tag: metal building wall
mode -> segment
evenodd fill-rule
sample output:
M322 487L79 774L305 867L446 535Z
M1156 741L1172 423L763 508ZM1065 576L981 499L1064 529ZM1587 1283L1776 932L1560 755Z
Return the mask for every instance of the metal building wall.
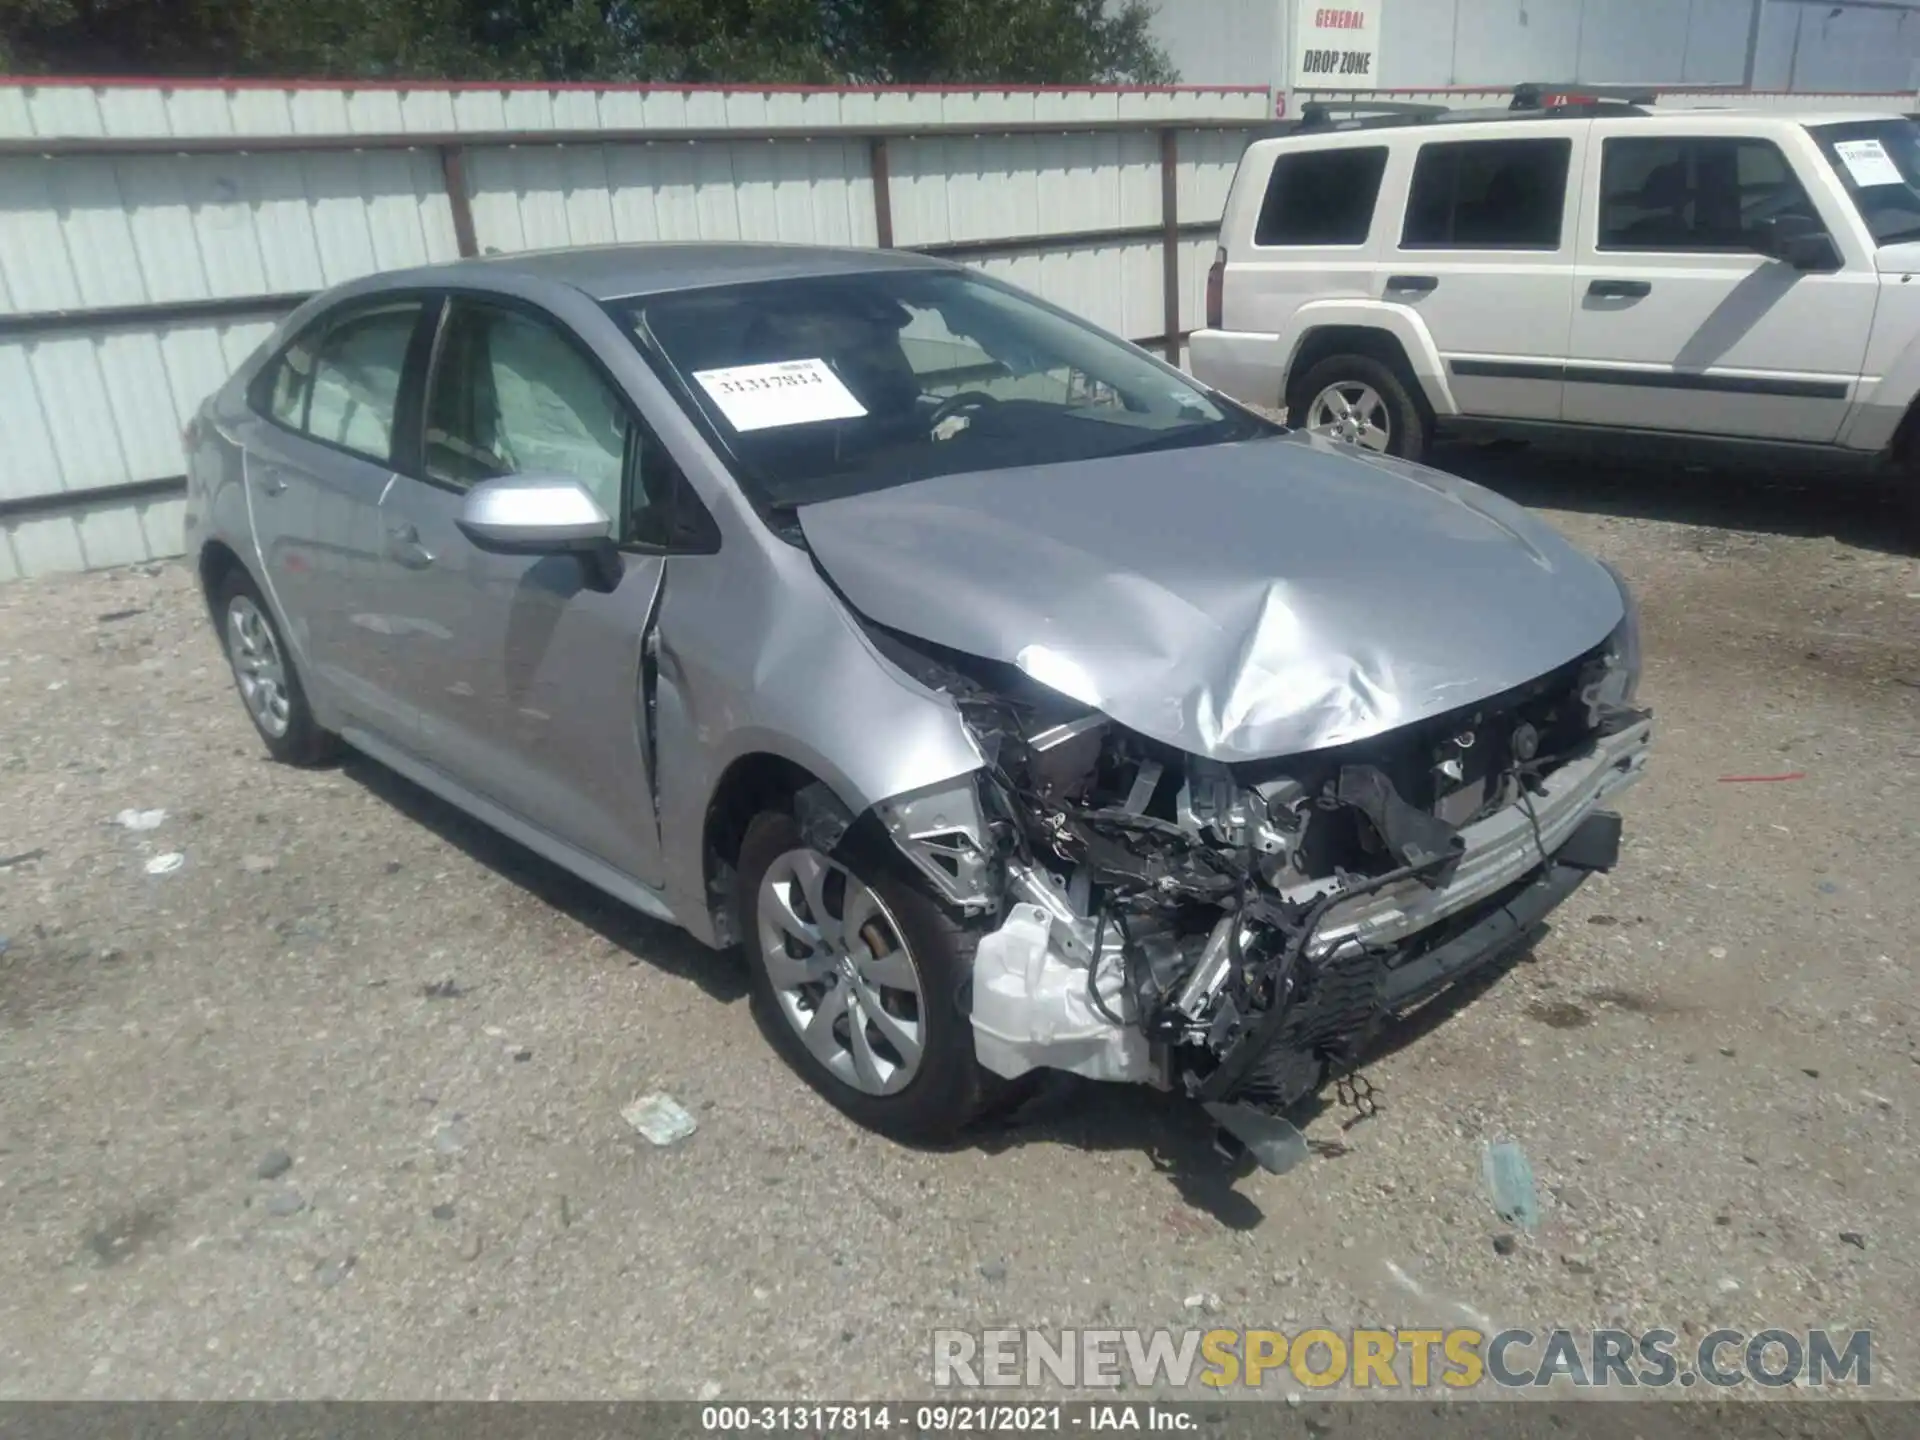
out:
M1920 86L1920 0L1379 0L1382 32L1381 82L1387 89L1431 91L1457 87L1507 88L1524 80L1608 82L1845 94L1914 93ZM1291 24L1295 7L1321 0L1157 0L1155 32L1188 83L1246 83L1288 88Z
M749 239L932 247L1001 274L1130 337L1164 343L1163 277L1174 254L1180 334L1199 323L1212 237L1247 132L1233 123L1265 114L1265 91L848 92L465 88L433 90L0 84L0 476L0 578L127 563L178 552L180 425L299 295L366 272L458 257L465 224L479 252L660 238ZM180 154L168 144L224 144L215 137L261 138L263 149ZM702 131L699 139L595 141L597 131ZM891 127L878 170L872 142L846 127ZM1166 234L1168 177L1182 228ZM339 148L339 136L364 137L367 148ZM337 148L301 150L289 135ZM1059 133L1000 129L1060 124ZM1169 133L1176 163L1162 171Z

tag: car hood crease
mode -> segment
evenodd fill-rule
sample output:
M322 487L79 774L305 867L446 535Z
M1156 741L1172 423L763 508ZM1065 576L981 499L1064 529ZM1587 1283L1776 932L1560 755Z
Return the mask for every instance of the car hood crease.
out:
M819 563L850 604L873 622L963 653L1007 663L1142 734L1194 754L1230 762L1299 753L1353 742L1478 702L1536 678L1601 643L1624 616L1620 590L1606 570L1521 508L1465 480L1295 434L1283 438L1096 461L944 476L799 508L800 526Z

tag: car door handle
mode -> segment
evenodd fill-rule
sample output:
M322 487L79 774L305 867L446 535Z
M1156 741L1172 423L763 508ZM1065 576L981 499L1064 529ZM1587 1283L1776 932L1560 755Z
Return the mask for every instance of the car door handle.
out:
M259 485L263 495L270 497L281 495L288 487L288 481L283 477L277 474L270 473L260 477Z
M1589 286L1587 294L1594 298L1643 298L1651 293L1651 283L1643 281L1596 279Z
M433 564L435 557L420 542L417 528L409 523L400 523L388 527L388 554L397 563L407 569L423 569Z
M1433 292L1439 284L1439 277L1427 275L1394 275L1387 279L1385 289L1387 294L1427 294Z

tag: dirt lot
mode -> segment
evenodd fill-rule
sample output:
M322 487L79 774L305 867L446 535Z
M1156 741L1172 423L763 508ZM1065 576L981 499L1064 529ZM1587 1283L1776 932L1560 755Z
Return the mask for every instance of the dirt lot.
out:
M622 910L364 761L310 774L268 764L244 718L183 566L0 586L0 1396L859 1396L924 1392L934 1327L1454 1323L1875 1328L1875 1389L1920 1396L1920 1054L1912 971L1920 922L1920 569L1874 504L1833 492L1601 470L1523 451L1453 456L1623 567L1642 595L1658 741L1654 775L1629 798L1625 864L1577 895L1533 953L1445 1015L1396 1035L1368 1068L1385 1108L1361 1124L1332 1104L1311 1123L1317 1159L1286 1177L1226 1175L1186 1107L1144 1092L1057 1086L1014 1127L947 1153L915 1153L855 1131L778 1065L753 1025L736 963ZM1538 1173L1545 1220L1509 1248L1482 1186L1481 1148L1491 1138L1518 1140ZM619 1111L655 1088L685 1103L700 1129L670 1150L641 1142ZM127 809L167 812L147 831L115 821Z

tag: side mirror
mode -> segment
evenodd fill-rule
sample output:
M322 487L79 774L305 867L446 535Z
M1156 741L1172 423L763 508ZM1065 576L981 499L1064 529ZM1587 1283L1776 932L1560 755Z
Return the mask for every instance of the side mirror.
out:
M478 549L497 554L534 556L579 554L605 589L617 582L620 568L612 521L579 481L564 476L512 475L481 482L466 493L455 525Z
M1762 221L1758 225L1758 247L1762 253L1802 271L1826 271L1840 268L1840 258L1831 238L1818 220L1804 215L1783 215Z

